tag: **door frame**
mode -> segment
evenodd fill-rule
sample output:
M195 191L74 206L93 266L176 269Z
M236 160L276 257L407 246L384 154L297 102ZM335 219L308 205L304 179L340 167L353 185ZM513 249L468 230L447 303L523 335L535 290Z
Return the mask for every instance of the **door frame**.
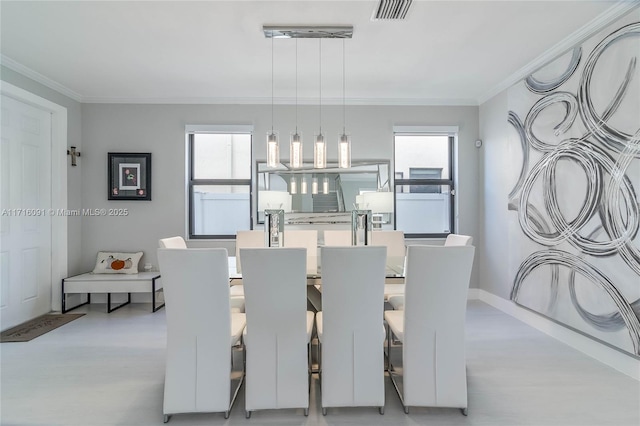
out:
M39 96L4 81L0 81L0 93L6 96L45 111L51 113L51 208L56 209L67 209L67 157L66 153L67 135L67 108L52 102ZM68 250L67 217L63 215L51 216L51 309L55 311L61 311L61 280L67 276L68 270Z

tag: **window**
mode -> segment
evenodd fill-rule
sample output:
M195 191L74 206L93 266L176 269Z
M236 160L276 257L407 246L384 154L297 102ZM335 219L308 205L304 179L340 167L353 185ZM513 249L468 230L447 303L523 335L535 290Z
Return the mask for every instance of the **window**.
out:
M197 126L196 130L190 130L187 126L188 186L188 213L189 217L188 232L190 239L234 238L238 230L251 230L251 146L252 136L250 131L222 126Z
M440 180L442 175L442 168L413 168L413 166L410 170L410 180ZM441 190L440 186L434 186L414 185L410 187L410 192L435 193L441 193Z
M395 228L401 230L409 237L438 237L453 232L453 165L452 156L454 136L450 134L440 134L397 131L394 136L394 172L396 177L394 181L395 203Z

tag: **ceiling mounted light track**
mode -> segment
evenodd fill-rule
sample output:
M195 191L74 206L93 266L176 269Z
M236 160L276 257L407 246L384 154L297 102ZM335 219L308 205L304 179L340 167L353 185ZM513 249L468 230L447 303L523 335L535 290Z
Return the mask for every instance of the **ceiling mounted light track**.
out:
M330 38L339 39L352 38L353 32L353 26L268 26L266 25L262 27L266 38Z

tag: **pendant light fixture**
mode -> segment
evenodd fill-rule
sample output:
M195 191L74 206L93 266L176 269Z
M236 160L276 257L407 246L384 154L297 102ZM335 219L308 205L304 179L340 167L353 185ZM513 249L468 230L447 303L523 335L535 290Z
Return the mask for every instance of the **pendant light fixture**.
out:
M351 141L350 136L346 134L346 113L345 68L345 40L343 39L343 83L343 132L339 139L338 148L338 164L339 168L351 168Z
M295 131L290 138L290 168L301 168L303 165L303 146L302 137L298 130L298 66L298 41L296 37L295 71L296 78L295 89L295 103L296 124Z
M274 168L278 166L280 161L279 156L279 147L278 134L273 130L274 113L273 115L274 107L274 51L273 36L271 39L271 95L271 131L267 133L267 167Z
M326 167L326 145L324 136L322 133L322 95L321 97L322 89L322 40L320 37L319 42L319 133L315 135L314 152L314 168L322 169Z
M263 30L265 37L272 38L272 44L274 38L296 38L296 129L290 138L290 168L298 169L303 167L303 145L302 136L298 131L298 56L297 38L317 38L320 42L319 57L320 67L320 100L319 105L320 115L320 130L314 141L314 168L322 169L327 167L326 146L325 138L322 132L322 103L321 94L322 90L321 83L322 60L321 43L322 38L339 39L353 38L353 26L282 26L264 25ZM273 164L271 158L275 160L278 156L278 136L273 130L268 133L267 142L268 164ZM340 167L350 167L350 141L343 128L343 133L341 137L340 152L345 155L341 157ZM273 43L272 45L272 123L273 121ZM344 95L344 43L343 45L343 97ZM328 182L323 181L323 191L328 188Z

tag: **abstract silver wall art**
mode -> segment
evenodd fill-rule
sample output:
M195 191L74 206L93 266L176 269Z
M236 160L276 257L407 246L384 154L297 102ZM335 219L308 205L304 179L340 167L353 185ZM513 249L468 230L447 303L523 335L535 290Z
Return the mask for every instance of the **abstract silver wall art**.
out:
M509 265L513 283L510 297L516 303L629 354L640 357L640 209L638 193L640 186L640 70L637 66L637 58L640 54L640 12L636 10L515 85L508 92L510 135L510 182L512 189L508 196L509 222Z

